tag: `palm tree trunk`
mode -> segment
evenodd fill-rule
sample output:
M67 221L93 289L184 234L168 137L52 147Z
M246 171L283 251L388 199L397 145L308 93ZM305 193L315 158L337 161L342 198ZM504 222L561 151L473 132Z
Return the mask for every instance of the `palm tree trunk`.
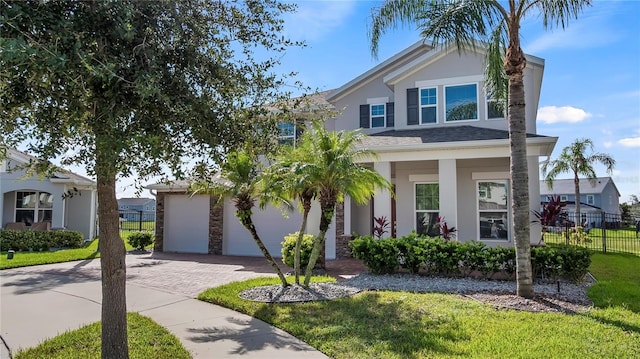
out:
M300 271L300 260L301 244L303 239L306 232L307 222L308 216L310 209L311 204L309 200L303 199L303 218L301 227L296 242L294 253L294 266L295 284L300 285L299 279Z
M260 238L251 217L251 212L246 213L247 211L238 210L238 217L245 228L251 233L252 237L261 251L263 255L276 272L281 281L283 287L287 287L288 284L281 270L272 256Z
M575 201L575 212L574 227L580 226L582 222L581 219L580 192L579 178L577 172L574 172L574 179Z
M125 261L126 253L124 243L119 234L118 209L115 193L116 183L115 175L105 175L98 170L97 175L98 214L99 226L99 247L101 255L102 296L101 323L102 332L101 349L102 358L128 358L127 316L126 301L126 265ZM100 162L100 154L97 152L97 162ZM103 167L96 164L97 168Z
M313 270L318 259L320 255L321 250L324 246L326 234L330 225L334 214L335 208L335 200L332 205L326 206L322 205L322 215L319 228L319 233L314 242L314 245L310 257L309 262L306 269L305 274L304 286L308 286L312 275Z
M525 104L525 97L523 79L523 71L526 65L526 60L520 47L519 38L519 26L516 15L512 13L512 20L509 30L510 39L505 64L505 69L509 79L509 109L508 116L510 143L510 157L511 161L510 170L512 194L512 212L514 224L514 241L516 252L516 267L517 295L526 298L533 298L534 294L531 261L529 218L529 184L527 158Z

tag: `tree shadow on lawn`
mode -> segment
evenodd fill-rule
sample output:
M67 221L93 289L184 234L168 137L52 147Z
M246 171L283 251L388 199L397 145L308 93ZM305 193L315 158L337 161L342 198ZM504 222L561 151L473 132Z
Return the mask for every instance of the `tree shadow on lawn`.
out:
M454 355L465 355L452 347L455 342L471 340L470 335L464 332L459 322L452 315L439 313L432 308L413 308L410 303L384 296L376 292L366 292L354 296L331 301L287 304L265 304L260 306L254 314L255 317L284 328L292 334L332 357L344 356L348 353L360 353L364 357L375 357L381 355L380 350L392 352L402 358L422 357L439 354Z

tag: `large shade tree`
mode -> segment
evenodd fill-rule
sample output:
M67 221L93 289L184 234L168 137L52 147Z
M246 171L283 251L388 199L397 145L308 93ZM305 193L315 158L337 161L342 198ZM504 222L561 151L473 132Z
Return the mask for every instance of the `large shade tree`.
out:
M565 27L570 19L578 16L582 9L590 4L591 0L510 0L506 1L490 0L386 0L381 6L373 10L370 33L372 53L377 54L380 37L388 30L402 24L416 24L422 37L447 46L453 44L461 51L478 46L477 40L483 43L486 48L486 78L489 91L495 99L508 99L508 118L510 142L510 152L511 198L517 268L517 295L531 299L534 295L530 248L529 218L529 184L526 145L525 100L523 74L527 62L520 45L520 26L526 17L540 18L545 29L555 26Z
M608 174L611 174L615 166L615 161L610 155L603 153L593 152L594 146L591 139L577 139L569 145L563 148L558 158L554 160L545 161L542 165L542 171L546 182L549 188L553 188L553 181L560 175L565 173L573 175L575 199L575 215L574 220L576 226L581 224L580 176L586 177L592 185L596 185L597 175L592 165L599 163L604 166Z
M281 53L293 44L282 36L283 24L282 15L294 8L271 0L219 1L146 1L0 0L0 119L1 147L22 145L45 162L58 157L62 165L80 165L97 178L99 229L102 277L102 358L127 358L125 249L118 230L118 215L115 191L117 179L135 174L140 178L156 175L172 175L181 178L184 159L207 161L263 132L253 128L260 123L251 112L260 110L263 103L281 100L279 86L287 79L274 71Z

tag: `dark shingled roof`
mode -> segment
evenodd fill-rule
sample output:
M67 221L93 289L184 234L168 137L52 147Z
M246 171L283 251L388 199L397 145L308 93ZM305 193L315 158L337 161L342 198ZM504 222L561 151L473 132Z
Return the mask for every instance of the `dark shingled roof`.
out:
M509 139L508 131L464 125L462 126L452 126L425 128L408 130L392 130L371 134L362 142L366 146L388 146L451 142L475 141ZM546 136L531 134L527 134L528 138L537 137L548 137Z

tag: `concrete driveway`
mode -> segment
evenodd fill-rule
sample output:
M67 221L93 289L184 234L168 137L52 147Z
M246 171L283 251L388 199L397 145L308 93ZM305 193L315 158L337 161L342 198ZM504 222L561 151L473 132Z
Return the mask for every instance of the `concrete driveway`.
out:
M176 335L195 358L231 358L241 356L245 358L327 358L323 354L285 332L256 319L221 307L201 302L193 298L205 289L240 280L263 276L274 276L272 270L263 258L158 253L154 254L127 254L127 309L150 317ZM0 271L0 332L4 344L0 353L2 358L9 357L8 348L13 354L20 348L27 348L37 345L44 340L69 330L100 320L101 300L100 261L90 260L4 270Z

